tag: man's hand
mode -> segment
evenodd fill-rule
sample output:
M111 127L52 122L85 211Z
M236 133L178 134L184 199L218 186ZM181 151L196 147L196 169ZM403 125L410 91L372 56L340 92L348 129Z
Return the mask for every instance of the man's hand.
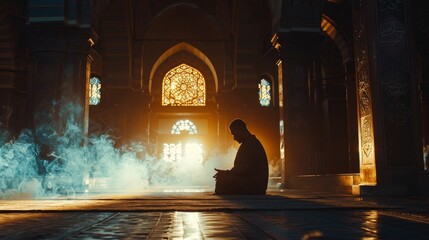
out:
M217 179L218 177L222 175L225 171L226 170L222 170L214 168L215 172L216 170L217 172L214 176L213 174L213 178Z

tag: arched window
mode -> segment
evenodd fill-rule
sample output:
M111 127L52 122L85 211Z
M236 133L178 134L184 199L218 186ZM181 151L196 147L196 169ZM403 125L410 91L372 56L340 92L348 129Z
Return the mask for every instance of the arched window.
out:
M171 130L171 134L180 134L184 131L188 132L190 134L197 134L197 129L193 122L189 120L178 120L173 126Z
M186 64L182 64L170 70L164 77L162 84L162 106L205 106L206 96L205 80L201 73L196 69L191 67Z
M259 85L258 83L259 93L259 97L260 105L263 106L270 106L271 98L271 89L270 82L264 79L261 79Z
M186 134L197 134L197 130L196 125L191 121L186 119L177 121L171 128L171 134L175 134L180 135L185 134L181 140L176 143L163 143L163 159L168 162L181 162L184 164L188 164L201 163L203 159L203 144L198 142L189 141L186 136Z
M90 78L89 93L89 105L97 105L100 103L101 99L101 81L96 77L92 77Z

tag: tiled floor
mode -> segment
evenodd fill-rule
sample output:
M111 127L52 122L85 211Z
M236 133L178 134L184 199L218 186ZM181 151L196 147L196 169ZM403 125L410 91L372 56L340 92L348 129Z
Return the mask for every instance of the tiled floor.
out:
M208 193L165 193L119 196L98 195L94 196L77 196L64 198L32 200L0 200L0 239L429 239L429 211L427 199L400 199L378 198L364 199L359 197L292 191L280 193L273 193L266 196L235 196L225 197L215 196Z

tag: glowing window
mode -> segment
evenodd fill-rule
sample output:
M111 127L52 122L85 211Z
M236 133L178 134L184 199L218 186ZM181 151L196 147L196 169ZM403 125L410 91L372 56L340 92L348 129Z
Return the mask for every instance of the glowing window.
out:
M171 128L171 134L175 134L179 135L181 134L185 134L184 138L183 138L177 143L163 143L163 157L164 161L171 162L181 162L185 164L201 163L203 160L203 144L198 142L190 141L186 137L186 133L191 134L197 134L197 129L195 125L192 121L186 119L177 121Z
M197 129L193 122L189 120L178 120L173 126L171 130L171 134L180 134L185 131L189 133L190 134L197 134Z
M164 77L162 84L162 106L205 106L206 94L205 84L205 80L201 73L197 70L185 64L182 64L170 70Z
M270 106L271 96L271 89L270 84L267 80L263 79L262 78L259 84L258 83L259 91L259 97L260 105L263 106Z
M91 79L90 77L89 95L89 105L97 105L100 103L101 97L101 84L100 80L96 77L92 77Z
M173 162L177 160L180 160L182 156L182 144L180 143L176 144L168 143L164 143L163 146L163 157L164 161L171 162Z

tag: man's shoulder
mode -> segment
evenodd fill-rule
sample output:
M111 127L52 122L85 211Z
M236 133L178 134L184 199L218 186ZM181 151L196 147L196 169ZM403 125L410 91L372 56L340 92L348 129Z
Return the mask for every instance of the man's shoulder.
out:
M255 135L251 135L247 141L246 142L250 145L262 145L260 141Z

